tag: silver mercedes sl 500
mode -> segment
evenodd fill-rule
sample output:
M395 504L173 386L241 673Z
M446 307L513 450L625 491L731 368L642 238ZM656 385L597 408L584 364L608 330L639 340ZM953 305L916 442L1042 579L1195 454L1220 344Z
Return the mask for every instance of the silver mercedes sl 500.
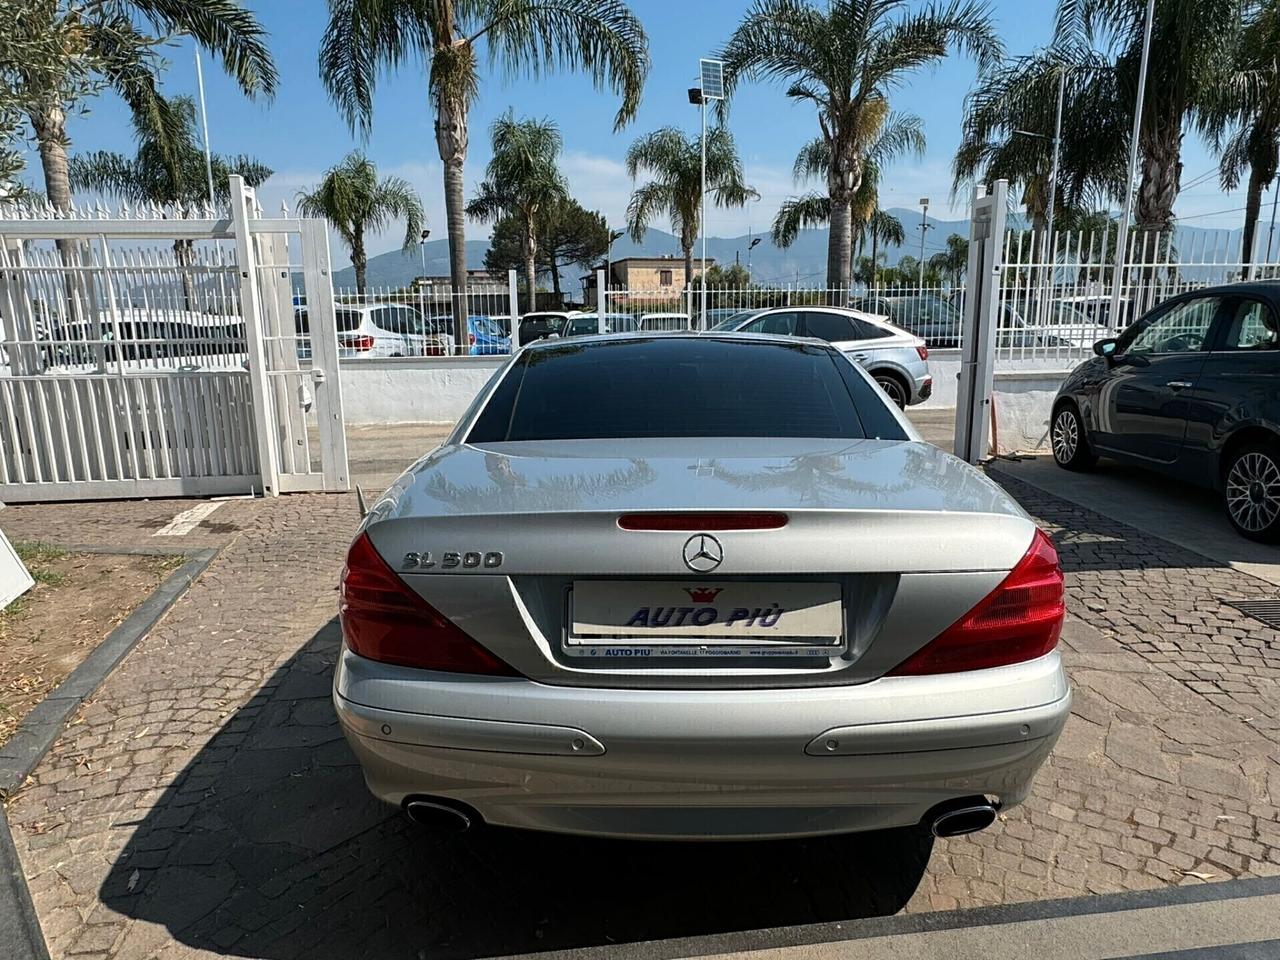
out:
M980 830L1025 796L1066 720L1071 696L1056 646L1064 614L1063 581L1054 545L1010 497L972 467L923 442L864 371L826 343L777 336L641 334L538 342L520 351L494 375L444 444L411 467L371 509L350 549L341 587L342 650L333 688L337 713L373 792L423 822L462 827L474 823L635 838L748 838L811 835L919 825L945 836Z

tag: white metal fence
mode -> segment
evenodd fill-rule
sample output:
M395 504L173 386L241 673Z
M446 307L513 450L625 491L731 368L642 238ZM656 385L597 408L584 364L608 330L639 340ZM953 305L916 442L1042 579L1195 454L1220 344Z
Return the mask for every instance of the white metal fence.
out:
M308 342L309 363L300 365L290 279L295 268L303 274L308 294L328 319L333 317L326 228L319 220L263 220L245 190L227 218L206 210L125 211L111 218L104 209L53 219L46 212L8 209L0 220L0 314L4 335L0 374L0 501L142 496L171 496L347 488L336 341L333 335Z

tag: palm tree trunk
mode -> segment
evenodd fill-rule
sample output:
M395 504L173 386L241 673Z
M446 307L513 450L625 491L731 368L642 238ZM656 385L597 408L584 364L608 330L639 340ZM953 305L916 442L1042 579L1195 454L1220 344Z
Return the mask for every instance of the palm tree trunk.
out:
M563 306L563 296L559 266L556 251L552 251L549 260L550 264L553 293L555 303L554 305L557 309Z
M455 329L461 332L467 329L468 304L466 295L467 269L465 226L464 166L468 147L467 106L465 99L450 97L442 93L437 100L436 136L439 155L443 164L447 228L448 232L453 313Z
M852 242L851 203L847 197L832 195L829 234L827 276L828 298L833 305L838 304L849 287L849 270Z
M1172 209L1178 194L1182 167L1180 153L1182 137L1180 117L1174 117L1172 123L1156 124L1154 133L1142 139L1141 179L1137 201L1136 225L1142 230L1168 234L1173 226Z
M71 210L72 198L69 177L67 146L68 142L65 130L65 114L60 104L52 103L42 109L31 111L30 118L37 139L48 201L60 212L67 213Z
M684 260L685 284L687 288L693 281L693 243L685 241L682 245Z
M192 269L195 261L193 241L180 239L173 241L174 259L181 278L183 293L184 306L186 310L192 311L197 309L195 284Z
M366 292L367 270L367 258L363 236L363 228L357 224L353 232L352 245L352 261L354 269L357 289L357 293L363 297Z
M48 202L62 214L70 213L72 206L72 194L69 181L68 144L65 127L65 113L60 103L53 102L30 112L30 121L37 138ZM84 309L92 292L79 276L69 270L65 279L65 288L68 318L75 321L85 321ZM86 251L81 242L65 238L55 241L61 262L68 267L80 264Z
M871 285L873 289L877 287L878 263L878 234L873 227L870 235L871 243Z
M1249 265L1253 262L1256 243L1257 226L1260 214L1262 195L1268 185L1275 179L1278 163L1278 151L1275 143L1266 137L1263 142L1255 144L1249 155L1250 169L1242 243L1242 262Z
M523 250L524 268L528 310L531 312L537 309L536 304L536 258L537 248L533 221L531 217L526 219L524 227Z
M1256 228L1260 213L1262 194L1264 186L1259 169L1251 165L1246 197L1246 203L1242 242L1242 264L1247 265L1252 264L1255 245Z

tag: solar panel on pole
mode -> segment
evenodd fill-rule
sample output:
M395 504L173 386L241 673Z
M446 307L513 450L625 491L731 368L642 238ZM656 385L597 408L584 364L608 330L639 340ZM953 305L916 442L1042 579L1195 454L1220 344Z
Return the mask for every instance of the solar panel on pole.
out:
M708 59L700 59L700 67L701 89L704 100L724 100L723 61Z

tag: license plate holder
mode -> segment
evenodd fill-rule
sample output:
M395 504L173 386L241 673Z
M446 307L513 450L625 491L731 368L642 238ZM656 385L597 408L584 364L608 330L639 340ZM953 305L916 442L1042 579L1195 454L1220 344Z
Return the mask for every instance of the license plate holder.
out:
M574 580L568 599L564 651L568 656L604 659L663 657L686 658L779 658L839 656L846 651L844 601L841 583L816 581L648 581Z

